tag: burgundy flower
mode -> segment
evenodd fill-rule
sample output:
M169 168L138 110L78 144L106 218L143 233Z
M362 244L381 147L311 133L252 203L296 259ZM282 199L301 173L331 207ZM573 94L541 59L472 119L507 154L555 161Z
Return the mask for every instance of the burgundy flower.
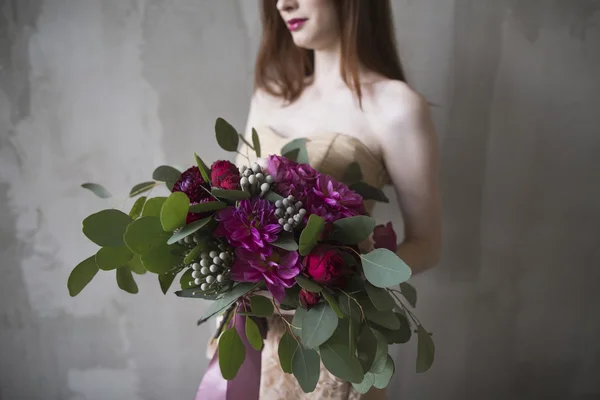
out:
M268 244L274 242L277 238L282 228L275 213L275 208L273 204L266 200L262 199L240 200L238 207L228 207L216 213L216 220L221 222L214 233L218 236L222 236L226 237L230 244L235 247L242 247L247 250L252 251L264 250Z
M300 300L301 303L304 308L308 310L309 309L320 301L320 295L317 293L310 292L304 289L302 289L299 294Z
M197 203L213 197L210 194L210 186L203 178L198 167L194 166L184 171L174 185L172 192L182 192L186 194L190 200L190 203Z
M280 194L287 197L291 194L298 200L303 200L306 195L311 192L312 187L316 184L317 172L307 164L299 164L284 157L275 155L269 156L266 172L273 177L275 185L275 191Z
M329 176L320 174L317 178L316 187L313 188L313 193L307 198L306 202L309 208L310 214L316 214L324 218L328 222L334 222L339 219L366 214L362 197L358 194L350 189L344 184L335 180Z
M240 247L236 251L236 259L231 268L231 276L234 281L245 282L258 282L264 280L268 290L271 292L276 300L281 301L285 298L285 288L290 288L296 283L294 278L299 274L300 270L299 256L297 252L291 252L269 246L261 251L250 251Z
M374 248L384 248L394 252L398 251L397 250L397 236L394 230L392 223L390 221L385 225L379 225L375 227L373 232Z
M341 251L329 245L318 245L305 257L303 263L304 269L304 273L314 281L320 284L327 286L344 287L346 279L352 272L350 267L345 264Z
M225 160L215 161L211 167L211 182L214 187L227 190L236 190L240 189L240 174L238 169L232 162Z

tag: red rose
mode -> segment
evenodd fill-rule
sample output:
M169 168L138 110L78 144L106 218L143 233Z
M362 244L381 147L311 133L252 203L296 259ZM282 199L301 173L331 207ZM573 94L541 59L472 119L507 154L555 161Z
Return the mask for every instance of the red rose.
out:
M389 222L385 225L379 225L374 228L373 235L373 239L375 243L375 248L384 248L394 252L398 251L397 250L397 236L395 232L391 222Z
M313 251L304 258L304 272L314 281L320 284L328 286L343 286L347 276L350 272L349 266L345 264L341 252L335 248L327 245L319 245L313 249Z
M240 190L240 174L238 168L231 162L224 160L214 162L211 168L211 182L214 187L227 190Z
M303 288L300 292L300 301L303 307L308 310L309 309L320 301L320 295L317 293L310 292L304 289Z

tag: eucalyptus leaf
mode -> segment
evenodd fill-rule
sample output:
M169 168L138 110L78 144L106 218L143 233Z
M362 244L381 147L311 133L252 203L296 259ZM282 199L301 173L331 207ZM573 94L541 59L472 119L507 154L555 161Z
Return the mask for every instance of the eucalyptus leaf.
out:
M173 231L186 223L186 219L189 209L190 201L186 194L182 192L174 192L167 198L162 207L160 217L161 223L164 231Z
M77 296L93 278L97 273L99 269L95 261L95 256L91 256L78 264L71 272L68 279L67 286L71 297Z
M342 243L351 245L358 244L369 238L376 225L376 221L370 217L361 215L359 216L349 217L338 220L333 223L334 231L331 239Z
M380 248L361 256L362 264L364 273L367 280L376 287L385 288L397 285L410 279L412 272L409 266L394 253L388 249Z
M226 309L230 306L242 296L246 295L249 292L254 289L258 285L251 283L240 283L233 287L230 291L226 293L220 298L212 303L205 312L199 321L205 321L215 315L220 313Z
M379 288L374 286L368 282L365 282L365 288L368 295L371 301L375 307L380 311L389 311L393 310L396 305L396 303L392 296L389 293L387 289Z
M301 336L304 347L311 349L315 349L330 338L338 325L338 317L330 306L324 303L318 303L308 311L302 322L302 334Z
M146 273L146 270L143 265L141 261L141 256L137 255L134 255L131 259L126 265L131 271L139 275L142 275Z
M215 197L228 200L237 201L249 199L252 195L248 192L240 190L228 190L216 188L212 187L211 192Z
M280 235L276 241L270 244L274 246L288 251L297 251L299 247L298 246L294 237L293 234L288 234L287 232L280 234Z
M132 259L133 254L129 248L125 246L119 247L106 247L100 248L96 254L95 259L96 264L99 269L107 271L112 270L124 265Z
M129 268L123 267L119 267L121 268L117 268L116 274L116 278L119 288L131 294L135 294L139 292L138 287L133 277L132 272Z
M149 252L141 255L141 260L144 267L147 271L158 274L166 273L176 267L181 261L182 257L181 248L178 246L170 246L165 243L152 247Z
M393 311L381 311L377 310L370 300L366 298L360 298L359 301L362 307L364 313L367 320L371 321L388 329L395 330L400 328L400 322L396 316Z
M166 243L170 235L162 229L162 227L159 217L150 216L148 217L143 217L130 223L125 231L124 238L127 245L133 253L141 255L148 253L153 247Z
M373 386L379 389L383 389L387 387L395 371L395 366L392 357L388 354L386 362L383 371L374 375L375 379L374 380Z
M205 182L209 183L211 182L210 177L210 170L208 167L200 157L195 153L194 152L195 156L196 162L200 172Z
M389 200L382 190L372 186L366 183L361 181L351 185L349 188L359 194L365 201L372 200L384 203L389 203Z
M181 276L179 281L181 289L185 289L194 288L198 286L199 285L196 285L194 281L193 274L194 270L191 268L187 268L183 274Z
M353 386L356 391L362 394L366 394L372 387L374 383L375 379L375 377L373 373L367 372L364 377L361 383L357 384L356 383L352 383Z
M430 369L432 365L434 360L435 350L435 346L433 341L429 333L424 329L422 325L418 325L417 330L418 340L417 353L416 372L421 373L425 372Z
M402 294L413 308L417 307L416 306L417 300L417 294L416 290L413 286L406 282L404 282L400 284L401 294L402 292Z
M205 247L203 243L199 243L185 256L184 260L184 264L190 264L194 262L199 261L202 253Z
M284 157L294 162L298 162L298 158L300 153L300 149L298 148L294 149L289 151L290 152L283 153L283 157Z
M155 197L147 200L142 211L142 217L149 217L151 216L156 217L160 217L160 213L163 205L167 198L168 197Z
M204 219L196 221L186 225L175 233L168 239L167 244L173 244L184 238L193 234L205 226L211 221L212 217L209 217Z
M231 152L235 152L238 150L239 142L239 138L237 130L230 124L222 118L218 118L215 124L215 128L216 138L219 145L223 150Z
M259 158L261 157L261 146L258 133L257 132L253 127L252 130L252 137L253 147L256 154L256 157Z
M344 315L341 310L337 300L334 294L328 289L323 289L321 292L323 296L327 302L339 318L344 318Z
M231 328L227 330L220 336L218 344L218 356L219 364L222 376L225 380L230 380L234 379L245 359L245 347L235 328Z
M358 358L361 364L364 371L369 371L371 368L375 359L377 353L378 345L377 339L370 327L366 325L362 325L358 340L357 347Z
M389 346L386 338L381 333L376 330L372 330L373 334L376 338L377 348L374 360L372 365L369 371L375 374L382 373L384 370L387 362L388 350Z
M256 295L251 297L250 302L251 310L254 315L260 316L267 317L272 315L274 311L274 307L272 302L267 298L263 296Z
M134 197L138 195L149 191L155 187L157 186L157 185L156 181L146 181L148 182L144 182L137 184L130 189L129 197Z
M159 282L162 292L166 295L170 288L176 276L176 274L174 273L169 272L158 275Z
M97 245L104 247L119 247L124 245L124 241L123 236L129 224L133 220L127 214L115 209L106 209L91 215L84 219L82 229L85 236Z
M263 339L260 331L257 324L251 317L247 316L246 319L246 323L245 330L247 339L250 344L255 350L260 351L263 346Z
M133 220L137 219L141 214L145 204L147 197L145 196L140 196L134 203L129 213L130 218Z
M315 293L320 293L322 289L320 285L313 281L303 275L296 275L295 279L299 286L308 291Z
M110 192L105 188L102 185L94 183L85 183L81 185L81 187L89 190L97 196L104 199L110 198L112 196Z
M299 138L293 140L285 145L281 150L280 154L287 158L300 164L309 164L309 159L307 150L306 146L307 138ZM291 153L295 153L295 157L291 158L290 159Z
M279 343L278 348L278 354L280 362L282 369L285 373L292 374L292 361L299 344L291 335L287 330L282 336Z
M347 295L342 295L339 300L339 305L341 310L345 316L356 322L360 323L362 319L362 315L361 310L359 306L351 297Z
M343 380L355 383L360 383L364 377L364 373L358 358L351 353L349 347L343 343L329 340L319 347L322 362L330 373Z
M320 358L317 352L299 345L293 356L292 363L292 371L302 389L306 393L310 393L314 391L318 382L320 374Z
M322 233L325 226L325 220L321 217L315 214L311 214L308 219L307 225L303 230L300 236L299 243L299 252L301 256L305 256L309 254L321 239Z
M196 213L202 213L218 211L223 209L227 207L226 203L215 201L208 201L210 202L200 203L196 204L189 207L189 212Z
M298 308L298 299L301 288L297 285L295 285L290 288L285 288L285 297L280 303L280 307L287 310L294 309Z
M181 175L181 171L178 170L171 166L166 165L162 165L155 169L152 176L155 181L164 182L173 182L178 181Z
M363 174L359 163L355 161L350 164L347 168L342 178L342 182L348 185L351 185L360 181L363 179Z
M301 307L297 308L294 314L292 321L292 329L295 335L298 337L302 338L302 331L303 321L307 315L308 312L304 309L304 308Z
M279 200L283 200L284 198L284 197L272 191L270 191L263 197L267 200L272 203L274 203Z

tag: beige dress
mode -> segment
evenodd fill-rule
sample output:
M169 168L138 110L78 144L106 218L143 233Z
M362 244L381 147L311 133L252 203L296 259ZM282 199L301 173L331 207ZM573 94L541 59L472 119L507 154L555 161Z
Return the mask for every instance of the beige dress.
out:
M278 316L268 319L269 327L262 354L262 364L260 394L260 400L308 399L321 400L374 400L385 399L385 390L372 389L366 396L356 392L350 383L343 381L329 373L321 363L320 379L314 392L306 394L302 390L293 375L284 373L281 368L278 356L278 344L285 331L284 324ZM372 186L380 188L389 181L382 159L371 152L362 142L355 138L347 135L335 133L324 133L308 137L306 145L311 166L321 173L329 175L337 179L341 179L349 164L356 161L360 164L363 174L363 180ZM282 147L293 139L280 137L272 130L267 127L257 128L261 144L261 152L263 157L273 154L279 154ZM370 212L375 203L367 201L366 208ZM238 162L247 161L239 157ZM252 151L250 151L251 160L253 160Z

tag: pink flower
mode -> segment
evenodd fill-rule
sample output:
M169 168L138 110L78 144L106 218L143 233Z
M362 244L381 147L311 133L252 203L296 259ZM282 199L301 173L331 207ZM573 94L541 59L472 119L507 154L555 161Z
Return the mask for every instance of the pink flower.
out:
M322 217L328 222L332 222L344 218L359 215L364 215L366 212L362 197L357 193L351 190L344 184L335 180L329 176L319 174L317 180L316 185L313 189L313 193L307 198L306 202L309 207L310 214L316 214Z
M307 193L311 192L312 187L316 184L317 172L307 164L299 164L281 156L271 155L268 159L268 163L266 172L273 177L275 184L275 191L280 194L287 197L291 194L298 200L303 200Z
M275 207L269 201L262 199L256 199L252 200L241 200L238 207L229 207L217 212L215 219L220 222L215 232L216 236L224 236L233 247L242 247L247 250L252 251L258 251L263 250L267 247L268 243L274 242L282 229L275 214Z
M394 252L398 251L397 250L397 236L394 230L392 223L390 221L385 225L379 225L374 228L373 235L373 239L375 243L375 248L384 248Z
M318 245L305 257L303 263L304 269L304 273L314 281L322 285L332 287L341 287L345 286L347 278L352 272L351 268L345 264L341 251L329 245Z
M236 190L240 189L240 176L238 168L232 162L225 160L215 161L211 167L211 176L210 178L213 186L217 188L228 190Z
M240 247L236 251L236 259L231 268L231 276L234 281L245 282L259 282L264 280L268 289L276 300L281 301L285 298L285 288L290 288L296 283L294 279L300 272L299 256L297 252L291 252L269 246L261 251L250 251Z

